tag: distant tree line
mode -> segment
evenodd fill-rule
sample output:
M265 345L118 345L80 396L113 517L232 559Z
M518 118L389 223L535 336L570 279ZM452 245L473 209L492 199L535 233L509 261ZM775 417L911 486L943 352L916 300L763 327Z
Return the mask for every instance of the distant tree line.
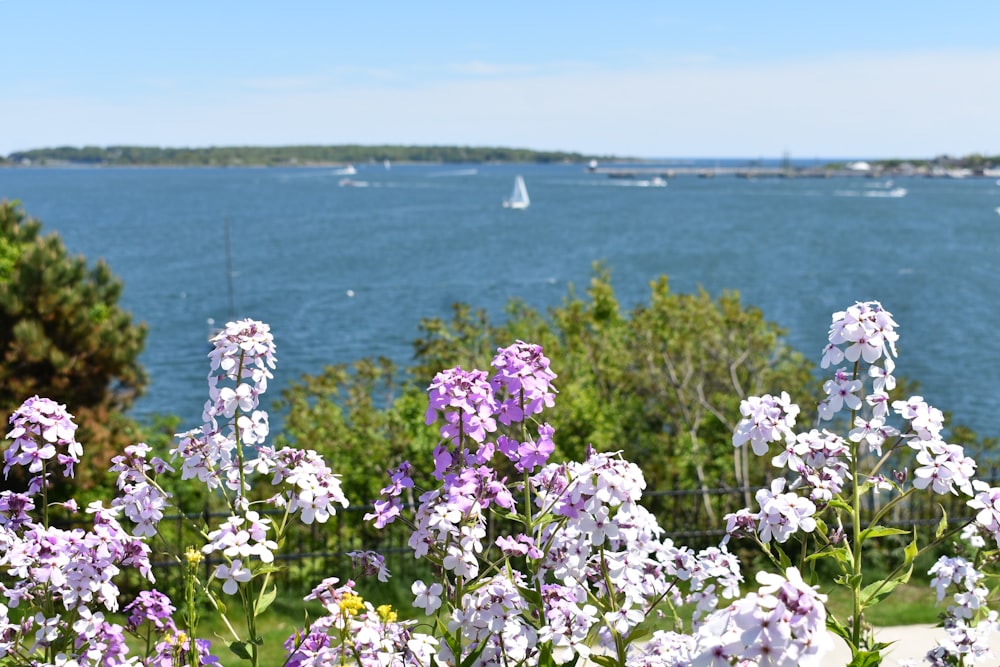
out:
M613 159L606 156L587 156L579 153L495 147L373 145L242 146L191 148L169 148L142 146L97 146L44 148L12 153L6 159L13 164L38 164L67 163L79 165L135 166L140 165L223 166L278 166L378 162L469 163L505 162L544 163L583 162L592 159Z

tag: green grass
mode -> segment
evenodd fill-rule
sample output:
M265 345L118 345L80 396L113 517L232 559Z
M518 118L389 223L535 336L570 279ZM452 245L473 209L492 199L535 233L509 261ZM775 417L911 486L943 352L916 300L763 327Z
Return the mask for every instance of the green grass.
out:
M926 583L918 582L900 586L881 602L865 611L864 616L867 622L878 627L920 624L933 624L939 621L939 614L945 611L945 603L937 604L934 590ZM852 600L848 590L839 586L825 592L829 595L827 605L828 610L843 622L852 614Z

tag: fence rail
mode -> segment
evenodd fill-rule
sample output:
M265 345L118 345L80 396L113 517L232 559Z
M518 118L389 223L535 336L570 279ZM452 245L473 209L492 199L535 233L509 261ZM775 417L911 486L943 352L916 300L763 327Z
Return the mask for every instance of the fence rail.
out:
M405 526L398 522L376 532L362 520L371 507L353 506L341 509L324 524L305 525L293 523L285 537L283 548L275 557L284 566L276 576L283 589L295 594L304 594L325 577L336 576L343 580L352 576L348 552L360 549L374 549L384 556L393 577L407 581L427 574L424 566L413 558L407 543L409 536ZM642 502L657 518L667 537L695 548L717 544L725 532L724 516L745 506L745 498L753 496L754 491L746 488L718 488L646 491ZM951 524L962 522L973 516L964 498L933 496L929 493L915 495L895 507L885 523L899 528L932 527L939 523L944 509ZM190 528L193 522L206 521L210 524L229 516L220 512L204 512L196 514L165 516L160 523L160 530L173 554L182 555L187 547L201 543ZM171 592L181 585L181 561L164 553L154 557L153 568L158 588ZM122 589L145 587L138 572L125 573ZM869 493L865 510L874 511L888 500ZM202 563L206 579L221 561L218 557L207 557ZM995 484L996 476L986 480ZM72 527L84 526L81 521Z

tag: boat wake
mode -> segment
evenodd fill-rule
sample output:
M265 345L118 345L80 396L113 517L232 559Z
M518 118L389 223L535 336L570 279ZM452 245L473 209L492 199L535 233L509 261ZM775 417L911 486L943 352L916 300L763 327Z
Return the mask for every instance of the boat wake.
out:
M478 169L474 168L467 169L463 169L435 172L428 174L428 177L434 178L447 177L456 177L473 176L478 174Z
M836 190L833 195L840 197L864 197L887 198L900 198L905 197L908 193L907 188L897 187L899 188L885 189L853 190Z

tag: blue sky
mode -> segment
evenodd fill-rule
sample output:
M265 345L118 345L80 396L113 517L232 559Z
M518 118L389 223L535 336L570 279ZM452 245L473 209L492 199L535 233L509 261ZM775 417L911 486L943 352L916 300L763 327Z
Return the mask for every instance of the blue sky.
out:
M0 79L0 154L38 147L126 144L173 146L375 143L489 145L650 157L776 157L787 151L794 157L930 157L941 154L1000 153L1000 2L691 2L334 2L178 1L166 3L63 0L0 0Z

